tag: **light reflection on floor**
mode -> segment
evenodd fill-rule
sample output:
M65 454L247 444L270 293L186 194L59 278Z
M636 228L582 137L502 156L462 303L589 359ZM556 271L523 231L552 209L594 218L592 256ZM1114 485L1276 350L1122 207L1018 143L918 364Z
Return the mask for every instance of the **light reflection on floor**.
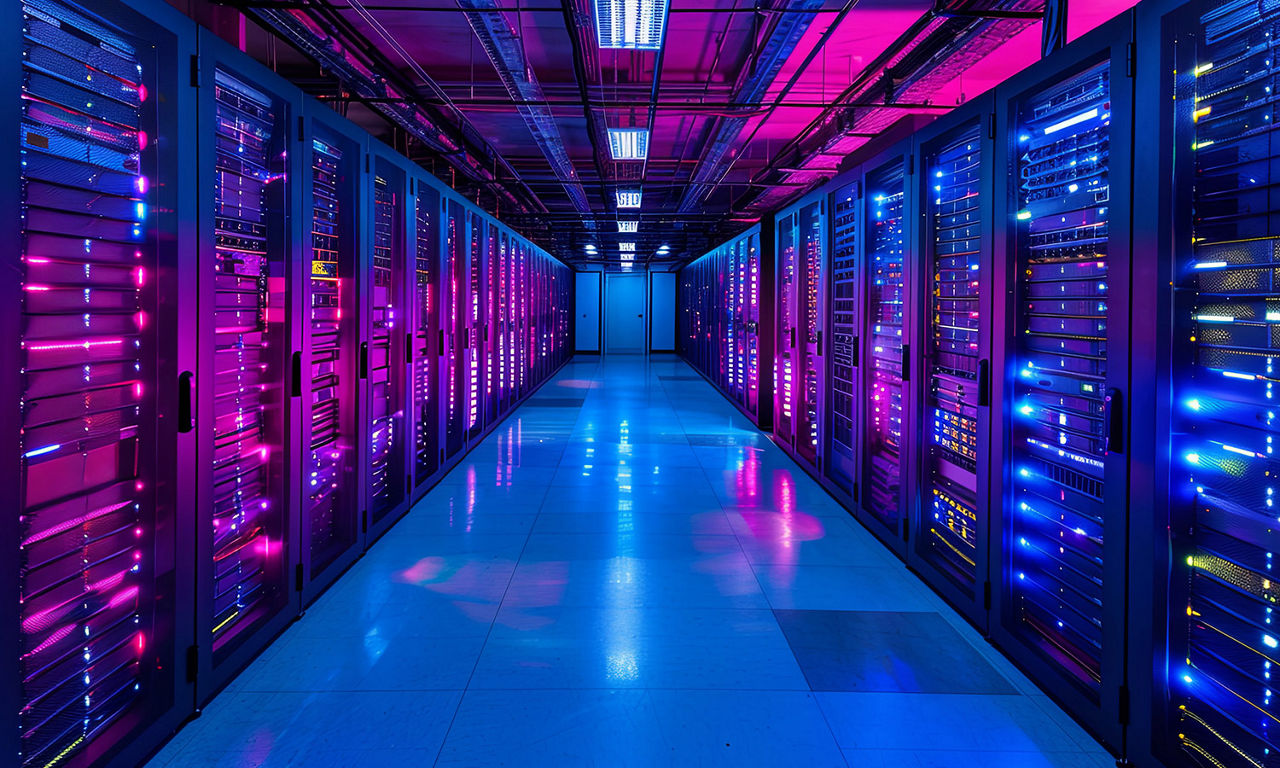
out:
M1095 743L1001 658L715 391L674 358L589 358L576 359L480 445L154 760L150 766L578 766L856 766L860 768L1101 768L1112 764Z

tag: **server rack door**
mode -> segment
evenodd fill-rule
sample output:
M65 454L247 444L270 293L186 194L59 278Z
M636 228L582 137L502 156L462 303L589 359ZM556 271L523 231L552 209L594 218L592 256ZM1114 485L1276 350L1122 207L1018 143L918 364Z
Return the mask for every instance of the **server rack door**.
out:
M194 52L195 27L166 6L26 0L0 10L6 123L19 144L0 166L9 183L0 194L4 215L5 260L4 387L12 405L3 422L8 521L0 529L0 586L9 600L0 641L7 662L0 676L0 700L5 706L0 763L13 766L136 764L190 711L195 698L178 664L192 639L188 597L194 588L190 557L180 555L193 539L189 468L178 463L193 454L188 415L175 385L195 361L179 343L192 318L178 309L177 293L189 289L191 235L180 217L194 216L194 167L178 154L194 142L191 91L176 76Z
M760 347L759 343L760 325L760 253L758 232L752 232L742 241L745 296L744 325L743 329L744 341L746 392L745 403L748 410L753 416L758 415L759 409L760 381Z
M509 410L511 401L510 382L510 366L509 323L511 315L509 289L509 257L511 245L511 238L505 230L500 233L497 255L493 270L495 289L494 352L496 359L496 380L495 384L499 413L505 415Z
M801 249L800 274L800 287L796 294L797 308L797 329L804 342L800 348L796 441L796 452L820 470L822 456L820 450L825 378L824 333L825 329L824 276L827 237L826 200L824 194L821 199L804 206L799 210L799 231L797 235L797 247Z
M519 398L520 367L520 326L522 319L519 302L521 297L518 279L518 268L520 243L513 237L509 244L507 260L508 322L507 332L508 366L508 385L509 397L513 402Z
M859 385L859 304L861 275L859 270L862 217L861 180L855 180L836 189L831 198L833 227L829 284L830 339L829 374L825 475L850 499L857 499L859 429L858 415L862 397Z
M407 373L405 343L407 268L407 175L402 166L374 153L371 166L372 193L364 210L370 218L368 264L364 272L365 282L362 292L366 307L365 322L366 344L361 359L367 411L363 420L365 460L366 506L370 530L376 536L386 529L405 508L407 489L406 461L409 436L405 418Z
M411 322L413 338L412 366L413 398L412 410L415 434L413 480L415 488L422 489L437 472L440 462L441 409L439 396L441 359L441 286L439 216L439 192L419 176L415 179L414 212L414 254L415 266Z
M495 423L502 413L501 400L501 377L499 352L501 299L500 286L501 270L499 248L499 237L505 240L506 234L498 226L491 224L488 229L487 245L485 255L485 310L481 334L485 352L485 426Z
M1120 746L1125 679L1125 573L1128 488L1124 404L1129 374L1129 231L1133 82L1125 73L1133 18L1128 14L1076 42L1073 49L1038 62L997 93L1000 166L1011 171L997 198L995 221L1007 231L996 239L996 261L1003 269L1005 303L995 314L1007 319L997 338L1003 346L997 395L1004 417L1003 459L992 468L1002 490L991 507L999 518L1001 580L992 621L995 638L1035 680L1108 744Z
M297 553L296 494L289 491L296 467L289 428L296 420L289 388L290 350L297 349L292 309L299 292L289 273L300 261L301 236L294 229L299 198L297 151L291 153L295 112L292 87L211 35L201 34L199 180L201 220L198 269L200 328L197 339L200 357L196 388L199 469L202 473L197 492L199 516L197 641L201 662L197 685L201 701L207 698L256 654L300 610L288 573Z
M1160 265L1170 271L1149 283L1171 287L1172 327L1165 334L1171 384L1156 443L1168 448L1159 455L1156 510L1167 508L1168 540L1155 542L1160 557L1133 576L1142 586L1154 579L1166 615L1157 623L1168 635L1148 638L1144 648L1167 649L1153 668L1137 668L1155 676L1155 752L1169 766L1274 766L1280 745L1272 689L1273 669L1280 664L1272 554L1276 551L1275 372L1280 314L1280 238L1274 96L1278 71L1274 55L1280 12L1273 5L1238 2L1193 2L1155 28L1139 27L1165 43L1157 75L1141 84L1158 92L1166 140L1160 147L1161 189L1173 190L1159 214Z
M486 224L479 214L468 210L468 271L465 283L465 305L466 401L466 418L467 440L475 439L483 429L484 422L483 405L484 375L483 346L481 342L482 311L484 304L484 283L483 279Z
M465 445L466 423L465 334L467 329L465 304L467 271L466 222L465 210L460 202L450 199L442 199L442 213L445 220L444 287L442 291L445 309L444 345L446 382L445 441L443 459L454 457Z
M987 624L989 513L987 492L990 455L989 438L989 356L991 305L991 208L994 142L989 138L994 104L989 98L981 98L945 118L918 138L920 169L917 194L923 202L923 223L918 240L923 266L918 295L924 299L917 311L921 325L916 390L921 435L912 453L919 493L913 494L917 532L909 559L934 587L981 627Z
M794 449L796 438L796 390L798 378L797 324L796 311L799 263L797 251L797 218L795 214L787 214L778 218L777 227L777 334L775 361L776 400L774 433L785 446Z
M908 533L905 516L907 440L910 435L910 397L906 382L910 379L911 277L906 255L907 232L913 206L906 193L909 185L907 156L900 150L893 150L888 161L870 166L864 178L864 203L865 293L866 325L862 337L867 365L861 368L865 377L862 457L864 477L861 487L861 507L875 524L871 527L897 551L902 552Z
M361 339L359 287L364 145L357 128L344 122L324 106L309 104L300 143L305 168L300 184L304 218L302 256L305 261L302 306L302 340L292 364L293 393L301 398L300 536L303 566L303 600L308 603L361 552L359 476L358 472L360 395L358 360Z

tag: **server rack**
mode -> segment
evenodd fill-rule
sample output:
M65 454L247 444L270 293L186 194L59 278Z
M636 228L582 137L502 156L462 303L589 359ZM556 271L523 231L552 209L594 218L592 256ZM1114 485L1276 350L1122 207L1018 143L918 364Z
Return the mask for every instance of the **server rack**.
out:
M465 409L466 441L474 440L483 431L485 424L484 401L485 374L484 347L481 341L483 330L482 309L486 302L486 286L484 280L487 223L477 211L472 210L467 213L467 232L468 268L464 282L465 288L464 305L465 319L464 342L465 368Z
M365 222L362 212L367 195L365 167L367 135L325 106L309 101L303 105L303 127L298 139L304 169L300 177L303 218L302 268L297 280L302 294L303 329L292 366L293 395L301 400L299 456L303 459L299 487L300 513L299 580L304 604L308 604L363 552L359 458L362 443L360 421L365 409L360 404L361 293Z
M850 508L856 506L859 466L861 385L859 377L861 357L861 298L864 293L861 274L862 232L864 221L861 169L854 169L832 184L835 188L831 196L832 216L832 256L828 284L830 346L825 434L825 476Z
M198 145L199 235L197 251L198 363L194 389L197 441L197 613L198 697L202 701L213 695L296 615L300 607L288 573L298 552L297 495L289 491L300 468L293 436L299 419L295 399L290 397L290 350L299 348L300 323L295 322L298 281L289 279L300 258L300 238L292 225L299 220L299 152L290 152L296 143L297 92L292 86L206 32L199 35Z
M1136 689L1151 705L1137 709L1131 750L1141 764L1270 766L1276 763L1277 736L1271 677L1280 656L1274 622L1277 595L1271 568L1276 545L1273 450L1277 283L1274 122L1275 42L1280 16L1271 4L1194 1L1172 12L1173 2L1139 7L1139 42L1160 41L1141 57L1139 114L1151 115L1161 141L1135 145L1136 178L1155 178L1161 195L1139 201L1137 210L1135 292L1155 300L1159 313L1135 328L1134 365L1159 371L1154 408L1135 409L1134 417L1132 582L1135 586L1131 662Z
M1070 48L1033 65L997 89L997 166L1010 170L996 197L995 218L1006 231L996 238L994 256L1003 269L995 284L1004 300L996 303L996 315L1009 319L995 341L1000 376L993 376L992 399L1002 405L1000 459L992 462L992 530L1000 535L999 586L993 593L992 634L997 644L1052 696L1114 750L1121 748L1127 691L1124 668L1128 477L1124 404L1129 381L1129 315L1130 211L1133 80L1127 75L1133 16L1127 13L1074 42Z
M412 208L414 212L413 245L414 270L411 289L411 309L412 403L411 408L414 437L412 479L415 495L425 491L436 477L441 465L441 434L443 426L440 397L445 343L442 321L442 274L441 193L424 173L417 172L412 178Z
M406 511L411 482L407 467L411 439L407 416L410 351L407 324L409 300L409 208L408 181L412 171L409 161L383 145L371 142L367 182L371 187L363 209L367 218L365 263L360 291L364 305L362 324L365 337L360 349L360 369L363 388L360 401L366 410L361 420L363 451L365 523L371 538L377 538Z
M763 253L760 244L760 229L758 225L685 266L677 277L680 300L677 318L681 352L688 361L754 422L759 424L761 389L761 301Z
M913 242L917 197L907 193L914 183L914 159L912 139L908 139L863 164L863 194L861 238L863 253L863 319L861 364L863 408L859 451L862 473L860 508L874 533L880 536L894 551L902 555L909 535L906 501L911 490L907 466L908 447L914 428L910 391L914 298L920 294L915 284L919 277L907 255L907 244Z
M992 259L994 152L994 99L990 92L965 104L916 135L918 169L912 194L921 201L918 232L912 240L921 268L913 295L923 299L918 306L905 309L920 328L913 367L919 371L912 394L919 406L914 409L916 442L910 449L912 481L918 490L909 495L916 534L907 561L973 623L986 630L990 588L988 565L990 532L988 485L990 469L990 347L993 323Z
M177 294L190 291L194 232L184 226L194 211L194 166L179 153L194 142L193 94L176 75L195 51L195 26L166 6L128 2L83 3L34 0L7 4L0 15L5 91L3 118L17 141L0 166L10 180L0 195L8 225L4 227L6 269L3 362L11 409L4 420L4 465L10 523L0 527L0 586L12 602L0 631L0 650L9 659L0 675L0 702L5 706L0 761L15 766L133 765L140 760L186 715L195 692L180 666L193 637L191 608L177 599L193 591L194 567L187 552L195 535L190 499L193 440L176 384L195 364L190 348L182 344L193 317L180 311Z
M777 292L778 330L775 359L775 437L781 445L810 467L820 468L821 420L824 393L823 334L825 323L823 273L827 239L826 226L826 196L820 190L776 216Z
M501 250L505 247L508 234L496 223L489 224L486 242L484 283L485 287L485 301L483 307L481 338L484 347L485 373L484 409L486 426L496 423L503 413L501 395L502 385L500 347L502 332Z
M468 327L466 302L468 279L467 219L463 203L455 199L441 196L441 209L445 229L442 267L443 287L441 292L444 311L444 342L443 346L445 383L443 395L445 399L444 438L441 459L442 463L462 452L465 446L467 410L466 345Z

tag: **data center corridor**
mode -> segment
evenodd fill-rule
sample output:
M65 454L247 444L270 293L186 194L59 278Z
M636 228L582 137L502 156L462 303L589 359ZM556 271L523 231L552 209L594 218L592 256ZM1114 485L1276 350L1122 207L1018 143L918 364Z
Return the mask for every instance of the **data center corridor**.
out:
M148 764L153 768L189 766L386 766L593 765L626 766L737 764L922 768L1102 768L1113 763L1096 743L985 642L687 365L673 357L576 357L474 451Z

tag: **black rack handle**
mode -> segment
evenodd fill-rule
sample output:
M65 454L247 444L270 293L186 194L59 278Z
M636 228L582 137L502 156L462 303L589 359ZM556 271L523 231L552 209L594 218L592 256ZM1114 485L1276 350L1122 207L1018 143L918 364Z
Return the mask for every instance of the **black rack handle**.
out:
M816 334L816 354L820 356L824 355L823 340L823 334L822 330L818 330Z
M795 349L796 343L796 332L794 326L790 330L790 347Z
M302 351L294 351L291 357L291 397L300 397L302 393Z
M910 380L911 365L910 364L910 343L903 343L901 346L901 380L905 382Z
M364 379L368 379L369 359L369 345L367 341L361 343L359 349L358 365L359 369L359 378Z
M404 363L413 363L413 346L412 344L413 336L411 332L407 332L405 335L404 346Z
M985 407L990 405L990 362L986 359L981 359L978 364L978 406Z
M852 335L850 345L851 353L851 366L855 368L860 367L860 337L856 335Z
M1107 389L1104 399L1104 447L1106 453L1125 454L1124 435L1124 405L1122 393L1118 388L1111 387Z
M443 329L438 330L438 341L437 352L438 356L444 356L445 350L445 333Z
M178 376L177 429L179 433L190 433L194 429L193 410L192 382L194 374L190 371L184 371Z

